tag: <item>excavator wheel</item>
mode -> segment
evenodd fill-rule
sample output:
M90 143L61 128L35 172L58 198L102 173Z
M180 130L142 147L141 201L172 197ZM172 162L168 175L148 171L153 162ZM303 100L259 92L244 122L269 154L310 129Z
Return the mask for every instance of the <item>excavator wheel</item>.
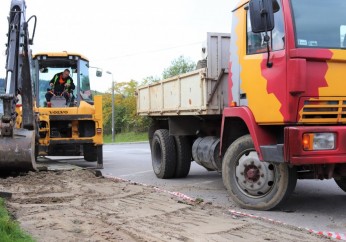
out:
M89 162L92 162L97 161L97 147L92 144L84 144L83 147L84 159Z
M23 172L34 171L36 170L35 151L35 131L28 130L24 129L14 129L14 133L13 137L0 137L0 169L1 173L14 172Z

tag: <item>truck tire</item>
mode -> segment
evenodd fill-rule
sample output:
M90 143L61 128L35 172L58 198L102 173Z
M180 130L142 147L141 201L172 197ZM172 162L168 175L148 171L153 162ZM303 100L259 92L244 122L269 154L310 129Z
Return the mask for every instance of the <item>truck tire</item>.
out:
M266 162L261 162L255 149L252 139L250 135L245 135L233 142L227 150L223 159L222 170L222 174L223 182L234 202L243 208L258 210L269 210L274 208L283 202L293 191L296 185L297 179L297 174L295 169L289 168L287 164L281 164L277 165Z
M97 151L97 146L96 146L93 144L84 144L83 146L83 150L84 158L86 161L91 162L97 161L98 156Z
M190 170L191 164L192 151L192 147L187 137L183 136L175 136L174 139L175 139L176 151L176 156L177 160L176 161L175 178L183 178L187 176Z
M335 177L334 180L339 187L340 188L345 192L346 192L346 177L342 177L337 179Z
M175 144L174 137L169 135L169 131L165 129L160 129L155 132L152 141L151 145L152 163L153 169L155 174L158 178L165 179L173 178L175 174L176 162L176 148Z
M148 130L148 136L150 147L151 150L151 146L153 138L155 131L161 128L162 130L162 127L158 126L160 125L154 122L150 125L150 126Z

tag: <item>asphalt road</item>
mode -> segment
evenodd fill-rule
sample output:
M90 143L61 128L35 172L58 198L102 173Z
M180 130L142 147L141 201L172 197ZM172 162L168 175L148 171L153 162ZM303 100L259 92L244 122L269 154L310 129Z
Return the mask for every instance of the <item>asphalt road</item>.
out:
M222 183L221 175L216 172L210 172L193 162L188 177L181 179L171 179L167 180L157 179L152 170L150 150L148 143L132 144L104 145L104 168L101 173L137 182L156 186L167 190L180 192L195 198L201 198L205 201L209 201L216 205L224 206L230 209L272 219L281 221L288 224L320 231L336 232L346 234L346 214L345 210L346 200L346 194L337 186L333 180L299 180L296 188L293 194L287 202L280 208L274 211L268 211L264 212L260 211L244 210L239 208L229 199L226 191ZM86 162L82 159L72 159L67 161L69 163L85 167L96 167L95 163Z

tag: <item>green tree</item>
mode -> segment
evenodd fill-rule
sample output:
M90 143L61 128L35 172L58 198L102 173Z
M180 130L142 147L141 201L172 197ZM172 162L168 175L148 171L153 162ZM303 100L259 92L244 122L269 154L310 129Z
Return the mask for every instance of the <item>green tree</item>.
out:
M149 85L157 82L160 81L160 77L154 76L156 77L152 76L147 76L149 77L144 78L140 85Z
M172 61L170 66L168 68L164 69L162 76L163 76L163 79L165 79L178 75L186 73L190 71L195 70L196 66L196 64L192 61L188 59L183 56L180 56Z
M137 81L132 80L128 82L119 82L114 84L115 98L114 104L115 108L114 113L115 131L116 133L125 132L143 132L147 131L151 121L151 119L146 116L137 116L137 101L136 92L138 85ZM163 71L163 77L164 79L194 70L196 65L191 61L183 56L181 56L171 62L171 66L167 68ZM103 94L103 114L104 134L111 134L112 112L112 96L109 89L108 93ZM143 79L141 85L148 85L156 82L160 80L159 77L150 76Z
M102 95L103 103L103 122L104 134L111 134L111 121L112 105L112 98L111 93L106 93Z
M115 133L135 131L136 132L146 132L149 125L149 118L140 116L137 116L137 111L136 106L137 100L136 95L136 91L138 84L136 81L132 80L128 82L119 82L114 85L115 96L115 100L114 104L115 108L114 112L115 116L114 118L115 128ZM103 107L104 129L104 134L110 134L111 132L112 103L111 94L107 93L108 94L103 95Z

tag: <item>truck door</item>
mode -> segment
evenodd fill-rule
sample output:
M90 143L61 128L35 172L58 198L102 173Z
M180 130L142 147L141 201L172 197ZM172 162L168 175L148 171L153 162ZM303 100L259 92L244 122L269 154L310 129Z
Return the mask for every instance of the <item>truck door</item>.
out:
M246 22L243 26L246 37L242 40L243 44L242 53L239 57L240 67L240 105L249 107L253 113L257 123L273 123L278 124L284 122L287 111L285 107L286 97L286 63L285 40L285 28L282 7L280 2L280 10L274 14L275 28L269 33L270 39L269 43L270 47L270 56L269 61L273 66L267 66L268 55L267 50L267 45L264 39L265 33L255 33L251 32L250 13L245 7L237 11L244 11Z

